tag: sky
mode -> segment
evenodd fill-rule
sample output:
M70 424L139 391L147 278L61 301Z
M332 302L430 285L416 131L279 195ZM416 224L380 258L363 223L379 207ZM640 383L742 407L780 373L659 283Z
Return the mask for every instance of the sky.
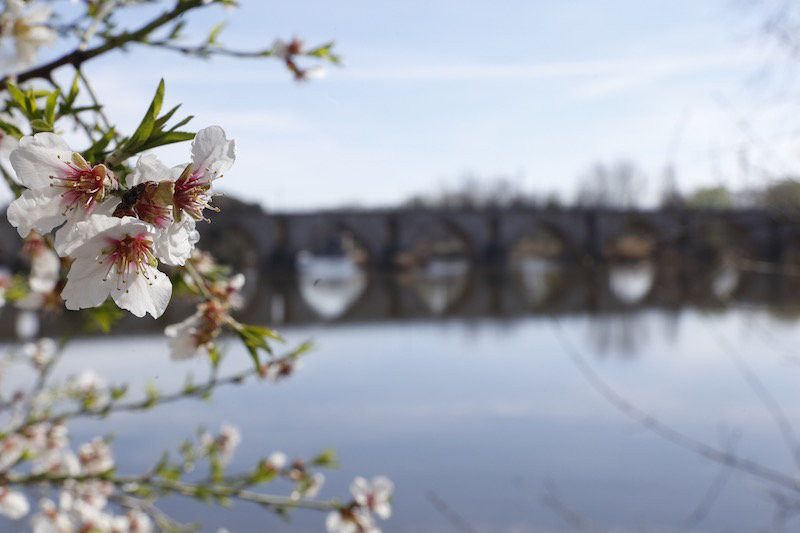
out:
M325 79L296 84L278 62L217 58L207 62L140 47L102 58L86 65L113 119L127 128L135 126L161 76L167 80L167 104L181 103L195 117L194 127L221 124L238 143L237 163L220 184L225 191L274 210L299 210L344 205L389 206L417 193L434 193L473 174L486 183L505 176L526 192L572 199L578 183L595 162L634 161L649 178L646 200L654 201L661 189L664 166L673 164L681 189L722 183L734 187L755 186L800 170L800 100L790 77L796 67L758 37L759 14L730 0L577 0L566 2L523 0L468 1L444 0L406 0L402 3L347 0L340 2L242 0L240 9L209 8L190 23L186 42L201 41L217 20L228 22L220 40L234 48L255 49L269 45L275 37L299 36L311 45L334 39L345 64L329 69ZM164 159L186 160L187 146L163 150Z

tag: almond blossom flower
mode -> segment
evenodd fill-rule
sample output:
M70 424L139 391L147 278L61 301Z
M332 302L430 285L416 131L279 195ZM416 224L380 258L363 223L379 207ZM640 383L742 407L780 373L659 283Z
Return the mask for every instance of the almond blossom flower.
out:
M41 371L51 362L57 351L57 344L52 338L42 338L37 341L26 343L22 348L22 353L29 358L31 362L36 369Z
M153 530L153 525L152 521L148 515L140 510L134 509L129 511L125 518L127 525L126 530L132 533L151 533Z
M291 376L295 371L301 367L301 362L297 360L288 358L284 358L265 363L262 367L261 372L262 376L276 383Z
M114 199L106 200L107 189L117 188L117 180L103 164L92 166L79 154L71 149L61 137L52 133L45 132L22 138L18 147L9 156L18 180L27 190L9 205L7 213L8 220L18 231L21 237L26 237L33 229L44 234L67 222L56 234L56 251L63 255L61 248L62 241L69 233L75 223L85 220L93 213L110 214L118 201Z
M127 179L128 190L122 203L116 209L115 216L134 216L152 224L161 230L155 243L155 252L158 258L168 264L181 265L189 258L200 236L195 227L195 220L207 220L202 211L210 206L212 181L222 176L223 172L231 167L235 159L235 141L227 139L224 130L218 126L211 126L198 131L192 144L192 163L169 169L151 153L140 157L133 172Z
M75 395L85 404L90 407L95 407L104 405L109 400L109 393L108 386L104 378L91 370L85 370L77 376L71 377L67 384L67 389L71 394Z
M48 6L42 5L33 5L25 12L25 3L21 0L6 0L6 11L0 17L0 36L13 38L16 52L16 64L17 68L28 66L34 62L39 48L43 46L52 44L57 38L57 32L46 25L52 14L52 10Z
M288 461L288 457L284 452L276 451L269 455L265 461L265 465L274 470L279 471L283 469L286 465Z
M358 507L350 507L333 511L327 515L325 525L328 533L380 533L380 529L376 527L371 516Z
M25 451L25 445L24 438L18 435L10 435L0 440L0 472L5 472L16 464L20 459Z
M39 502L39 512L31 518L31 524L33 533L69 533L74 532L75 528L68 515L58 509L53 501L48 499L44 499Z
M391 506L390 502L394 489L394 485L391 480L384 476L378 476L373 478L371 483L359 476L355 478L350 487L351 493L358 504L371 512L373 512L382 519L388 519L391 515Z
M216 438L207 432L203 432L200 436L200 441L207 454L218 453L222 464L227 464L230 460L241 441L241 434L238 428L228 424L223 424L220 428L220 432Z
M28 280L28 284L31 291L42 294L51 292L55 287L59 280L61 263L58 256L47 244L41 236L35 232L31 232L26 239L23 248L25 255L29 257L31 262L31 271Z
M238 274L226 280L211 283L206 287L214 298L198 305L196 312L181 322L167 326L164 331L169 340L172 358L176 360L188 359L201 354L209 355L215 347L215 341L221 332L222 327L230 318L230 310L240 308L243 302L240 292L245 280L244 275Z
M117 218L97 215L76 225L70 240L64 245L63 252L75 258L67 277L67 281L62 293L67 309L75 310L100 306L110 295L119 308L126 309L136 316L141 317L148 313L156 318L163 314L170 300L172 287L168 277L157 269L158 261L154 254L155 230L153 226L131 217Z
M32 472L38 474L42 474L46 473L53 476L75 476L79 474L81 469L79 460L71 450L55 450L45 454L34 463L32 468Z
M26 497L22 493L9 491L9 490L0 486L0 514L15 520L19 519L28 514L30 507Z
M317 496L325 481L325 476L321 473L315 473L310 476L304 473L299 486L293 490L289 497L293 500L297 500L301 498L313 498Z
M222 176L222 173L231 167L235 159L235 141L227 139L224 130L218 126L211 126L198 131L192 144L192 162L185 167L175 181L175 187L173 201L173 212L176 221L181 221L184 213L195 220L205 220L203 210L210 206L211 197L210 190L212 181Z
M95 474L101 474L110 470L114 467L114 462L110 447L106 441L100 438L96 438L90 442L84 444L79 448L78 457L83 473L92 475Z

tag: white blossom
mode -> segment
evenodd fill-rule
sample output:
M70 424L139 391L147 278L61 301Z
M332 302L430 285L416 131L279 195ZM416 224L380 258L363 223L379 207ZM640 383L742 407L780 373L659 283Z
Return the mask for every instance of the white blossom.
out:
M42 338L36 341L26 343L22 348L22 353L30 360L34 367L40 370L47 366L51 362L57 351L57 344L52 338Z
M21 339L26 340L34 338L39 333L40 322L38 314L30 309L21 308L23 310L17 314L15 321L15 331L18 338ZM42 294L40 293L30 293L33 294Z
M92 370L84 370L79 374L70 378L67 385L67 391L79 397L83 401L94 407L106 404L109 398L109 388L104 378Z
M325 525L328 533L380 533L380 529L376 527L371 516L359 509L343 509L332 511L327 515Z
M159 231L154 243L155 255L163 262L175 265L183 265L193 252L195 244L200 240L193 219L187 218L177 221L173 215L175 182L180 176L183 167L169 168L151 153L140 157L133 172L128 176L126 183L131 189L136 188L135 199L128 212L118 214L134 216L155 226Z
M241 434L239 429L229 424L222 424L218 435L214 437L206 431L200 434L200 443L207 453L217 453L222 464L227 464L231 459L236 449L241 442Z
M12 519L13 521L21 518L28 514L30 507L26 497L22 493L8 490L8 489L0 487L0 514Z
M28 282L31 291L39 293L49 293L54 289L59 280L61 263L57 254L50 247L43 246L33 254L31 262L31 270Z
M114 466L114 462L110 447L106 441L100 438L96 438L90 442L83 444L79 449L78 456L83 474L100 474L111 470Z
M167 276L157 269L158 261L153 252L153 242L155 238L155 230L153 226L131 217L118 218L99 215L95 215L88 220L77 224L70 240L65 244L64 252L75 258L67 277L67 282L61 294L67 308L73 310L99 306L110 296L120 308L126 309L140 318L149 313L155 318L163 314L171 298L172 286Z
M25 443L24 438L15 434L11 434L0 441L0 472L5 472L19 461L25 451Z
M61 249L64 240L69 234L74 224L87 219L93 213L111 214L118 201L114 198L106 199L107 189L116 187L116 181L111 172L103 165L90 165L78 153L73 151L61 137L52 133L45 132L23 137L18 147L10 155L10 160L20 184L28 189L8 206L7 219L18 231L21 236L26 237L33 229L44 234L64 224L56 234L56 251L63 256Z
M311 477L306 480L300 488L293 490L290 496L291 499L300 499L301 497L308 498L315 498L324 484L325 478L322 473L314 473Z
M273 469L279 471L285 467L288 462L288 458L286 454L280 451L276 451L269 455L266 460L267 465Z
M388 519L391 515L391 505L390 501L394 490L394 485L391 480L384 476L378 476L373 478L371 482L359 476L355 478L350 487L351 493L358 504L372 512L382 519Z
M74 476L79 474L81 469L79 460L75 454L70 450L53 450L45 454L34 462L32 469L33 472L38 474L45 473L58 476Z
M44 499L39 502L39 512L32 517L31 524L33 533L70 533L74 531L74 526L68 515L57 508L54 502L48 499Z
M227 139L224 130L218 126L211 126L198 131L192 144L192 162L185 167L175 181L174 202L174 217L179 222L184 214L195 220L204 220L203 210L210 206L211 196L210 189L214 180L222 177L222 173L229 169L235 161L235 141Z
M188 359L200 354L208 345L199 343L198 338L198 334L203 322L202 311L198 311L181 322L167 326L164 331L169 340L170 354L173 359L178 360Z
M25 3L21 0L7 0L5 10L0 19L0 36L13 39L16 53L15 62L17 68L25 67L35 62L39 47L52 44L57 38L57 32L46 24L52 16L52 10L46 5L37 5L33 3L28 3L29 9L25 9Z

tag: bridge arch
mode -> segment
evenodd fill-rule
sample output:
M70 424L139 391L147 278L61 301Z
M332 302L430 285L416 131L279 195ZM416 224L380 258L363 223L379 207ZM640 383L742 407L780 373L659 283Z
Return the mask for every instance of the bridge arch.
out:
M423 212L411 216L403 217L399 222L398 227L397 244L398 250L394 258L394 263L402 268L411 268L421 265L433 258L473 258L479 255L469 233L464 229L462 225L445 215Z
M632 262L648 260L656 255L662 240L661 232L655 225L643 217L638 215L625 214L621 219L614 221L612 228L607 228L602 239L602 253L604 258L611 262Z

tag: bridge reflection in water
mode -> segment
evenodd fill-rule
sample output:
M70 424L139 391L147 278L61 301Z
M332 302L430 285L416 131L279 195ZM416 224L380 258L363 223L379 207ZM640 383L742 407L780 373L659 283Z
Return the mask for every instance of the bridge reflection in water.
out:
M783 273L752 272L724 262L712 268L678 268L648 260L586 268L572 264L533 258L521 260L501 269L477 267L462 259L438 259L410 271L394 273L360 267L345 258L320 258L308 257L296 274L272 272L249 287L244 319L289 325L326 322L362 322L416 320L503 318L532 315L628 314L651 309L674 311L689 307L717 309L734 304L772 307L782 315L800 313L795 303L800 277Z

